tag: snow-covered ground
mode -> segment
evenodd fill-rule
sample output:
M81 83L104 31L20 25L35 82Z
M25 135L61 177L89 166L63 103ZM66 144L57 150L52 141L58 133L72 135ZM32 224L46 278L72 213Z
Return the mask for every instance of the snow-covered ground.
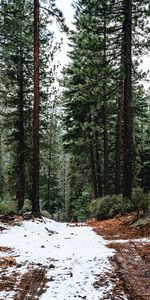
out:
M26 263L42 264L48 268L47 277L53 279L48 282L46 292L39 298L42 300L71 300L76 299L97 300L101 299L105 293L110 292L112 288L111 284L97 288L94 288L93 283L101 276L105 276L105 273L111 269L109 261L109 257L113 255L113 250L106 247L107 241L94 233L90 227L82 226L69 226L63 223L59 223L44 218L43 222L37 221L23 221L21 225L17 226L8 226L8 230L2 232L0 238L0 246L5 246L15 248L12 256L16 257L16 261L21 264L20 272L24 273L26 268ZM13 295L11 292L2 292L0 295L0 299L12 299ZM6 255L6 253L1 253L0 255Z

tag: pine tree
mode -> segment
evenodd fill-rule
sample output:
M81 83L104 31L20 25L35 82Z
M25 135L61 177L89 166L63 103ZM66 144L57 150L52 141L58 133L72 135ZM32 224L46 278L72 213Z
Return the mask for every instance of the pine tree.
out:
M40 215L39 196L39 0L34 0L34 100L33 121L33 181L32 202L32 213L35 217Z
M126 198L131 198L132 194L132 183L133 179L132 170L132 159L133 140L132 142L133 134L133 128L132 113L133 115L132 108L132 76L131 72L132 66L132 14L132 0L129 0L124 2L124 17L125 15L124 22L124 76L125 74L124 83L124 96L123 125L124 130L123 133L123 164L124 162L123 169L123 196Z
M147 43L146 39L140 42L137 37L136 32L144 29L147 33L147 20L142 18L144 13L147 18L147 0L142 3L136 1L133 5L133 10L129 11L132 7L131 2L121 1L102 1L99 3L92 1L79 0L75 2L76 13L75 18L76 31L71 34L70 41L71 50L69 56L71 61L64 71L64 76L63 85L65 89L64 94L65 119L66 133L64 138L65 146L69 153L77 157L79 153L86 155L89 165L91 176L86 180L91 183L93 199L106 194L114 193L119 194L123 192L123 196L131 198L133 179L135 172L132 168L135 156L132 157L133 141L132 133L133 123L132 101L136 95L132 95L133 86L130 81L135 81L137 71L135 67L140 56L146 47ZM132 47L132 52L136 54L131 61L131 45ZM133 39L134 43L131 44L132 32L134 32ZM82 165L82 162L80 162L79 169Z
M12 198L15 194L18 204L18 210L22 209L25 198L32 200L33 195L32 190L33 163L32 156L33 140L32 142L31 133L33 129L33 103L33 67L34 63L33 54L33 47L34 36L33 27L34 21L32 7L34 2L30 0L23 2L15 0L10 3L3 1L1 15L1 29L0 33L1 43L1 66L3 71L1 75L1 89L3 118L2 135L6 147L2 151L3 159L5 150L7 158L4 161L5 164L4 169L6 174L5 179L5 190L9 190ZM45 111L49 105L50 97L49 88L53 83L53 76L48 70L50 64L56 51L61 45L53 45L53 33L47 29L47 23L53 21L53 10L49 16L49 11L43 9L40 22L40 58L39 69L40 83L39 87L40 97L40 133L45 122ZM63 17L53 5L53 9L62 23Z
M10 4L4 1L3 0L2 7L3 9L1 15L2 26L1 29L1 44L2 54L1 52L3 62L2 67L4 71L2 78L3 85L2 94L3 102L6 107L4 110L4 121L6 120L9 130L9 143L12 143L13 160L12 181L15 186L16 199L18 203L18 210L22 209L24 203L25 191L25 141L24 137L25 125L25 93L24 91L27 86L27 79L25 79L25 65L27 41L26 37L27 37L25 21L25 16L29 11L31 7L29 1L26 5L16 0Z

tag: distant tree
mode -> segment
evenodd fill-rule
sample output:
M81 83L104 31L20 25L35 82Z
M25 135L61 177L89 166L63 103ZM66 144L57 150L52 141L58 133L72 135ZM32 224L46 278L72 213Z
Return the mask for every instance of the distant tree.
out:
M134 160L138 164L139 154L135 155L133 147L133 117L136 118L133 114L132 102L139 106L137 98L133 92L134 86L138 90L138 85L141 74L137 71L137 67L139 59L147 47L146 33L148 32L147 17L148 13L147 4L147 0L144 3L137 0L132 5L132 1L94 1L78 0L74 2L75 10L75 23L76 29L70 37L70 54L69 52L70 61L69 65L63 70L64 78L62 83L64 87L63 97L63 101L65 113L64 122L66 130L64 137L64 145L66 150L77 159L79 155L85 155L91 176L86 178L92 189L91 198L95 199L103 195L115 193L118 194L123 193L124 198L131 198L133 184L137 173L134 164ZM75 185L77 190L77 182L79 185L79 190L78 199L83 192L77 179ZM78 160L78 169L82 169L82 160ZM139 153L139 144L135 146L137 153ZM141 33L141 40L137 39ZM137 118L140 114L139 108ZM144 29L145 36L142 35ZM76 169L76 173L80 176Z
M32 201L32 213L35 217L40 215L39 196L39 0L34 0L34 100L33 121L33 180Z
M123 54L124 60L124 96L123 119L123 196L126 198L131 198L132 194L133 170L132 172L133 153L132 155L133 147L133 121L132 98L132 0L128 0L124 2L124 41L123 39L124 46L124 50Z
M25 72L25 68L28 68L30 57L31 52L27 49L29 44L30 34L27 33L25 22L25 17L29 12L31 8L29 0L26 4L16 0L9 3L5 0L1 5L2 10L1 13L1 58L3 74L1 78L1 87L3 118L3 126L6 126L5 130L4 141L6 141L8 146L7 150L10 156L10 160L13 166L9 165L9 175L11 178L11 187L13 191L14 187L18 206L18 210L22 209L24 204L25 192L25 128L27 124L25 115L26 105L26 96L25 91L29 86L29 79L27 79ZM31 21L27 24L30 28Z

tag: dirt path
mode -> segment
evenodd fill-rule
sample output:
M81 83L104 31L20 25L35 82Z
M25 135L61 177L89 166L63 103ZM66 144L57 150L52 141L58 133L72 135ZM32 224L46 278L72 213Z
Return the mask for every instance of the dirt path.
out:
M98 234L111 241L107 246L116 250L116 254L111 258L111 262L113 267L112 273L109 274L111 280L115 285L112 295L107 295L105 299L113 299L117 300L122 289L124 290L129 300L150 300L150 234L150 224L142 224L135 228L131 226L136 219L136 214L132 214L127 216L105 221L92 221L87 223L94 227L94 231Z
M138 228L131 228L130 226L136 218L135 214L101 222L92 221L88 223L92 228L78 224L70 225L47 220L43 222L34 220L24 221L20 220L11 225L4 224L5 229L1 231L0 266L0 300L7 300L11 299L16 300L71 300L75 299L98 300L150 300L150 243L142 238L150 236L150 230L149 225L145 225ZM98 236L93 232L93 227ZM100 237L103 236L107 241ZM138 237L138 241L134 240Z
M20 281L17 287L16 288L17 291L13 298L13 300L38 300L45 290L46 285L47 281L46 275L46 271L44 268L38 267L40 268L35 268L30 270L23 275L22 276Z
M140 243L130 242L121 245L117 244L111 245L117 250L117 254L112 259L114 266L115 271L120 279L120 283L125 290L128 295L128 298L134 300L150 300L150 245L144 243Z

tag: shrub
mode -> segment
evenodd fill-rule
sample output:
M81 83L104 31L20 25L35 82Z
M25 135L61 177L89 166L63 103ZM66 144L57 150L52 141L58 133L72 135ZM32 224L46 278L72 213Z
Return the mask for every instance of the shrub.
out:
M91 217L95 218L99 209L99 203L101 198L99 198L97 199L92 201L89 206L89 209Z
M23 210L26 212L30 212L32 209L32 205L30 200L29 199L25 199L24 206L23 205Z
M139 188L133 189L132 197L132 201L133 205L136 210L143 210L143 211L145 214L149 212L150 210L150 193L148 194L144 193L144 192L141 188L137 187Z
M132 199L133 200L127 199L123 199L121 195L110 195L94 200L90 205L89 209L92 217L96 218L97 220L101 220L111 218L117 215L118 214L124 215L126 213L138 210L143 210L144 214L149 214L150 212L150 194L144 194L143 190L139 188L133 190Z
M120 214L122 215L133 210L133 205L131 201L127 199L126 201L123 199L121 195L109 195L101 198L99 198L92 202L90 206L90 210L92 217L94 217L98 220L102 220L114 217L115 216L118 214Z
M79 198L76 202L75 205L74 217L78 222L82 222L88 219L89 215L89 206L91 194L91 192L90 188L88 184L86 184L83 188L83 189Z
M14 200L11 200L7 201L1 201L0 204L0 214L7 214L5 215L11 214L15 214L17 210L17 208L16 204Z
M32 205L30 200L29 199L25 199L23 208L19 211L19 215L21 215L27 212L31 212L32 210Z
M42 210L41 213L42 216L49 219L53 219L52 218L51 214L47 211L46 210Z

